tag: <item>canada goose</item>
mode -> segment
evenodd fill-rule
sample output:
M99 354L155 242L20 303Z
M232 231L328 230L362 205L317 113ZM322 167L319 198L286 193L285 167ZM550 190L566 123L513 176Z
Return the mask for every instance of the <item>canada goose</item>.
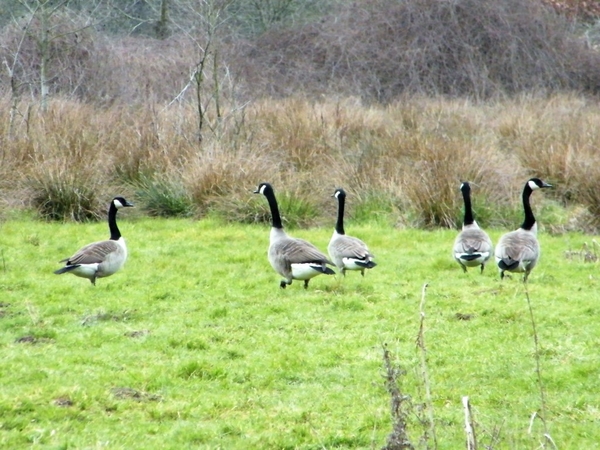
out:
M465 273L468 267L472 267L481 266L481 274L483 271L486 263L490 258L492 254L493 244L487 233L480 228L474 219L473 214L470 195L471 190L469 182L462 182L460 189L463 195L464 205L464 216L462 230L455 239L453 250L454 259L459 263Z
M320 274L332 275L336 273L326 265L334 265L331 261L312 244L304 240L288 236L284 231L273 187L268 183L261 183L254 193L264 195L268 201L272 217L272 227L270 233L270 243L268 253L268 258L271 265L284 279L280 283L280 288L285 288L295 279L304 281L304 288L307 288L310 279Z
M122 197L115 197L111 202L108 212L108 221L110 232L110 239L89 244L82 248L70 258L65 259L59 262L66 262L66 266L53 272L56 274L61 274L69 272L77 276L89 279L94 286L96 283L96 278L100 278L110 276L119 270L123 265L127 258L127 250L125 242L121 235L116 222L116 218L118 209L124 207L133 207L134 205L130 203Z
M530 205L530 197L533 190L544 188L553 187L538 178L532 178L526 182L523 190L522 197L525 218L523 223L519 229L505 234L501 237L495 251L495 258L500 272L501 278L504 278L505 271L514 272L524 272L524 277L523 281L526 282L530 272L535 266L538 260L540 253L540 249L537 237L537 226L535 218Z
M345 234L343 222L346 193L343 189L337 189L333 195L338 201L338 211L337 220L332 237L328 246L328 253L336 266L345 277L345 270L360 270L362 276L364 276L364 270L373 268L377 265L373 260L374 256L370 252L366 244L359 239Z

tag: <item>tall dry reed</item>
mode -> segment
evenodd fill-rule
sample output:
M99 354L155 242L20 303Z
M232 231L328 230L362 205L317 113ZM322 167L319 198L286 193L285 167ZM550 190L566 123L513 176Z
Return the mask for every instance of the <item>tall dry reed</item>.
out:
M526 178L535 174L556 185L554 195L535 205L541 212L545 203L559 202L564 209L564 223L573 229L582 224L567 220L570 209L586 207L592 218L600 211L600 198L596 188L600 175L596 149L600 147L600 135L594 126L600 110L592 101L572 96L556 96L549 99L523 98L479 105L466 101L408 97L388 106L365 106L356 98L316 102L303 99L260 100L239 111L225 111L224 118L244 113L244 120L223 120L218 130L206 133L202 143L198 142L194 107L182 105L116 106L102 108L59 99L52 100L45 115L33 107L28 115L14 121L11 135L6 131L2 136L0 187L5 204L34 206L46 217L82 220L102 213L109 198L121 191L153 202L154 212L159 215L216 213L230 220L257 221L268 220L268 210L249 193L260 181L271 181L285 203L289 223L330 224L336 208L329 198L335 187L345 187L351 198L349 214L358 213L363 220L384 213L394 224L423 227L456 226L462 214L462 201L458 188L461 180L473 182L476 217L485 225L516 226L521 217L520 192ZM9 130L9 107L5 98L0 120L4 130ZM164 198L164 214L159 209Z

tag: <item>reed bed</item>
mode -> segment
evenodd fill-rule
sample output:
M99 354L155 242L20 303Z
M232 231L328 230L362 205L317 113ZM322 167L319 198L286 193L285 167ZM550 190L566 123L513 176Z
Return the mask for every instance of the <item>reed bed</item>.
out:
M547 98L531 96L482 104L464 100L409 97L386 106L365 105L357 98L315 101L299 98L260 100L230 111L198 140L196 110L186 104L100 107L69 100L53 99L45 113L25 104L18 107L29 114L11 121L9 99L3 99L0 120L5 131L2 137L0 187L4 209L15 207L34 208L44 219L89 220L101 216L107 200L119 191L137 197L149 215L201 217L213 213L232 221L251 222L269 220L265 205L249 194L260 181L271 181L286 202L284 213L289 224L320 224L330 222L334 206L329 197L336 186L342 186L350 193L350 212L362 220L381 217L398 227L453 227L461 220L460 180L473 182L475 209L480 223L491 226L517 225L520 220L520 192L525 178L538 175L556 186L552 194L536 200L536 206L553 230L594 229L600 224L599 161L600 133L597 126L600 110L594 101L576 95L558 95Z

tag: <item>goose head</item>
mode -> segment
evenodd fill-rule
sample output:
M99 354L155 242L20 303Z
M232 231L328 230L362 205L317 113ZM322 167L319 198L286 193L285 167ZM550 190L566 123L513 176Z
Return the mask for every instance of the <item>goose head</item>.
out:
M528 180L527 184L531 190L534 190L542 188L547 188L554 187L538 178L530 178L532 179Z
M123 207L134 207L134 205L126 200L124 197L120 196L113 198L112 203L117 209L119 209Z
M257 188L254 192L256 194L261 194L266 195L275 193L271 184L266 182L264 182L259 184Z
M341 188L337 188L332 196L338 199L344 199L346 196L346 192Z

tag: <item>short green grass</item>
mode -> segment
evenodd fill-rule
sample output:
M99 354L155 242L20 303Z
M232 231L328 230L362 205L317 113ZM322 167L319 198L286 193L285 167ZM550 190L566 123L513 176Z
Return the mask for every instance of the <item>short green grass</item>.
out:
M413 411L409 418L409 433L416 446L424 428L415 417L425 397L416 343L422 285L429 282L426 298L425 339L439 449L464 448L462 396L470 396L480 443L504 449L538 448L544 431L539 420L530 427L530 415L541 408L532 329L523 285L517 277L501 282L492 263L481 276L476 269L464 275L449 254L456 231L397 230L379 224L347 225L347 231L368 241L380 264L363 278L351 272L344 280L323 276L313 279L305 292L300 281L282 291L266 257L268 226L226 224L213 220L130 218L123 212L119 223L131 251L124 270L93 285L72 275L53 275L58 263L82 245L107 236L106 224L63 224L38 222L25 217L12 217L0 225L0 343L3 361L0 367L0 448L217 449L286 449L381 448L392 429L381 348L385 343L406 373L400 380L402 391L412 397ZM593 237L575 234L552 236L542 233L543 258L530 277L529 291L537 323L548 429L558 448L600 448L598 349L600 345L600 305L598 301L598 263L586 263L576 254L566 260L565 251L577 251ZM287 230L326 250L331 228ZM491 230L494 241L505 230Z

